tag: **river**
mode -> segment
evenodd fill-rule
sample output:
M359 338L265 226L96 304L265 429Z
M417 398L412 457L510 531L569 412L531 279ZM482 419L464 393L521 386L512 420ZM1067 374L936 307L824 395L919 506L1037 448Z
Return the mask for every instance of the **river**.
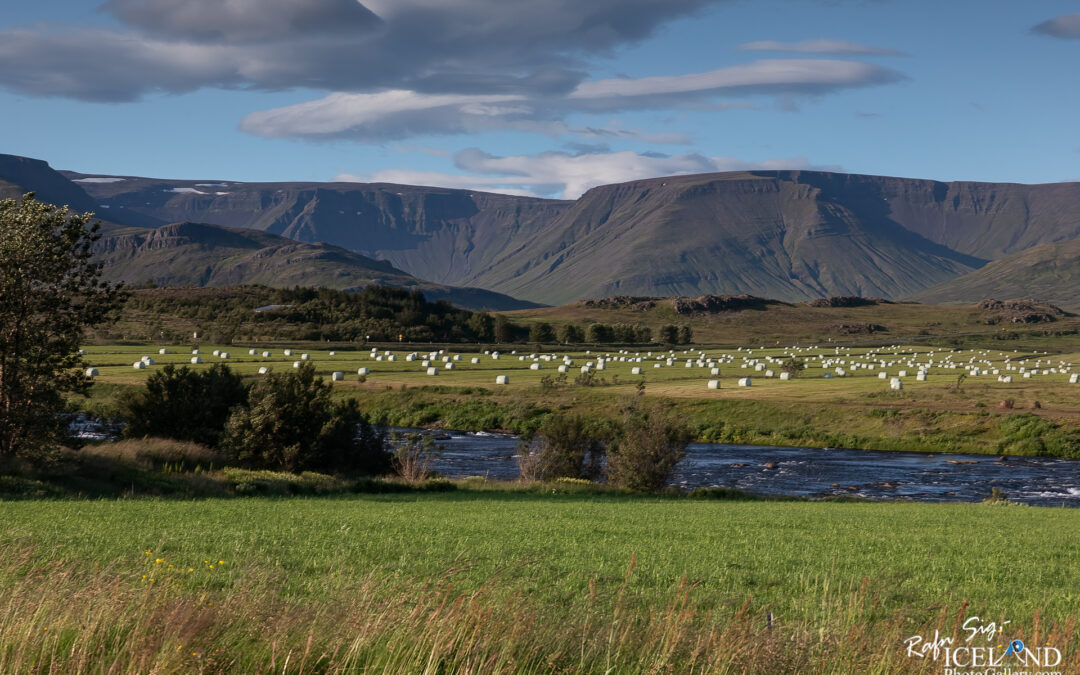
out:
M989 496L992 488L1003 490L1011 501L1033 505L1080 506L1080 460L1009 456L1000 462L997 455L944 454L713 444L693 443L672 477L671 484L684 489L699 487L729 487L760 495L819 497L845 495L874 500L953 501L980 501ZM512 480L519 476L515 456L518 441L514 435L451 432L438 442L443 451L432 467L448 479L475 476Z

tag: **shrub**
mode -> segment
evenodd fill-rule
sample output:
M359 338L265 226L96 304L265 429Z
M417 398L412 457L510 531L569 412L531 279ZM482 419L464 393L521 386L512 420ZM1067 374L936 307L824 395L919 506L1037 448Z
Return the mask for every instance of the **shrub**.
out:
M217 364L205 370L195 371L186 366L178 368L171 364L150 375L143 390L124 392L119 399L120 412L127 422L124 432L126 438L155 436L195 442L211 446L217 446L232 409L246 403L248 390L239 374L233 373L227 365Z
M385 450L382 435L375 432L359 409L356 400L331 401L331 386L314 376L314 365L306 363L292 372L270 374L251 390L248 404L234 412L226 426L221 444L236 460L251 467L296 472L307 470L336 471L354 473L385 473L389 468L389 457Z
M534 434L522 440L517 457L522 479L548 481L560 478L577 478L594 479L600 476L604 451L603 442L597 439L596 431L579 415L557 413L549 416Z
M686 448L692 438L692 433L686 425L669 417L659 408L635 404L628 409L608 451L607 460L607 472L609 484L640 491L657 491L663 489L675 467L685 454Z
M796 377L805 369L806 365L804 361L794 357L790 357L781 364L781 371L788 373L793 377Z
M1067 429L1056 423L1031 413L1010 415L1000 420L999 427L1002 433L1002 438L997 445L997 451L1006 454L1029 455L1049 455L1063 457L1080 457L1080 436L1075 429Z
M391 457L391 461L394 471L403 479L411 483L420 483L432 476L431 466L434 461L441 453L441 449L430 435L425 435L414 433L400 435L395 432L391 436L391 444L394 448Z

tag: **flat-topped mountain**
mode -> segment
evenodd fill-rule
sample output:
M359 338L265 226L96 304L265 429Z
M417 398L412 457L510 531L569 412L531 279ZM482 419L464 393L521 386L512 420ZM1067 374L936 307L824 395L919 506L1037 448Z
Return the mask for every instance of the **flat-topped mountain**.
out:
M541 303L560 304L590 297L748 295L794 301L833 296L906 298L974 272L988 263L1041 245L1080 238L1080 182L1039 185L939 181L808 171L747 171L647 179L594 188L572 202L441 188L361 183L244 183L220 179L178 180L58 172L112 221L124 225L158 226L181 221L254 229L304 242L332 244L373 259L385 260L403 272L440 284L478 287Z

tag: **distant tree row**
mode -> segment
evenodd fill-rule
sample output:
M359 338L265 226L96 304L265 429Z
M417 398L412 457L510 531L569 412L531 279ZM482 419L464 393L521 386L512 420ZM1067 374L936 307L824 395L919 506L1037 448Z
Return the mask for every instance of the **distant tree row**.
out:
M644 344L652 341L652 331L649 327L637 324L618 323L614 324L590 323L582 327L569 323L560 325L557 329L544 321L530 325L527 341L542 344L560 343L565 344Z
M179 319L197 323L213 341L227 342L243 333L287 339L343 341L404 341L477 342L524 341L528 333L503 318L458 308L445 301L428 302L421 291L371 285L355 292L310 288L277 289L259 286L239 286L222 288L164 288L135 290L124 307L123 318L140 325L150 327L147 337L158 339L164 328Z
M660 342L666 345L681 345L691 344L693 339L692 328L686 324L679 326L668 324L660 328L659 336Z

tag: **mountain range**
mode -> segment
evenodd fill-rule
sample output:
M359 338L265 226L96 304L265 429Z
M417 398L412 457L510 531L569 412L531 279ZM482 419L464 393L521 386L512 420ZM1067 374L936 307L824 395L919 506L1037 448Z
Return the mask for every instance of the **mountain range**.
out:
M536 303L561 304L585 298L618 295L662 296L742 293L791 301L841 295L923 299L943 302L1029 295L1077 307L1080 244L1069 243L1080 237L1080 182L1038 185L939 181L811 171L748 171L648 179L593 188L574 201L502 195L465 190L372 183L245 183L219 179L183 180L57 172L41 161L1 156L0 196L31 188L43 199L94 212L115 226L109 236L124 236L130 252L106 261L138 270L138 259L162 247L187 246L175 259L176 279L212 284L259 278L284 283L280 260L297 260L301 249L319 263L306 279L335 281L337 265L358 264L363 271L342 271L338 287L353 287L395 272L446 287L475 287ZM237 263L224 234L279 248L257 262ZM1057 275L1036 286L1029 268L1053 259ZM157 228L170 225L169 236L124 233L122 227ZM204 255L224 262L200 266L197 259ZM256 239L253 230L278 239ZM159 269L159 263L145 263L145 270Z

